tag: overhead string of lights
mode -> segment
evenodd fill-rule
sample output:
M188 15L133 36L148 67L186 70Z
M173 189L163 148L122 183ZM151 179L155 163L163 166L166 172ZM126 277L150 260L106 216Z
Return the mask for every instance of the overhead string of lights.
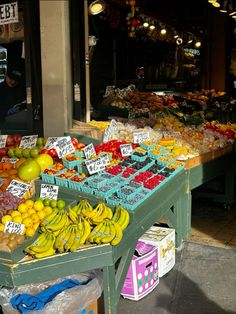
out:
M219 9L219 11L225 14L227 14L232 17L232 18L236 20L236 1L234 0L208 0L209 3L214 7Z

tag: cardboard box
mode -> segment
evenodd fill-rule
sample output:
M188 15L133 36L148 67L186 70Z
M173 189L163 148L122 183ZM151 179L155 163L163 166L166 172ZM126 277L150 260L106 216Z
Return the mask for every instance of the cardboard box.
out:
M163 276L171 270L175 264L175 229L159 227L157 226L153 226L139 239L142 241L148 244L154 245L158 250L158 276L161 277Z
M139 300L148 294L157 286L159 282L158 271L158 262L157 249L155 246L147 244L139 240L136 246L135 255L133 255L131 263L129 267L127 275L122 289L121 294L124 298L127 298L133 300Z

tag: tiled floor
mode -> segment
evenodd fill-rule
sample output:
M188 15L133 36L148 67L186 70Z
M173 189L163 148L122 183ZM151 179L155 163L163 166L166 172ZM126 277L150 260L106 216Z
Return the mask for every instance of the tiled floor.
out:
M232 205L230 209L225 209L222 204L218 204L208 200L200 199L194 199L192 206L192 235L187 239L190 241L208 244L215 246L227 248L236 248L236 205Z

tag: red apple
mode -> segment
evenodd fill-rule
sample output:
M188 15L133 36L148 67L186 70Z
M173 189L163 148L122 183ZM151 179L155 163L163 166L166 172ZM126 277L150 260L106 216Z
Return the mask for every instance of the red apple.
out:
M14 140L12 135L8 135L6 141L6 146L13 146L14 144Z
M15 143L19 143L21 140L21 135L19 134L14 134L13 137L13 139Z

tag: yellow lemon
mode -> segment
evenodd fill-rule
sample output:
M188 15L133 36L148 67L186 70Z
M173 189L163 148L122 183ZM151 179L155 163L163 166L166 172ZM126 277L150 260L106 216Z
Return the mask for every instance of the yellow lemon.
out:
M28 212L24 212L26 213L22 213L21 218L22 216L22 219L29 217L29 216Z
M43 209L44 207L44 205L42 201L35 201L34 205L34 209L37 211L39 211Z
M23 220L21 216L18 215L18 216L13 217L12 221L18 223L22 223L22 219Z
M0 231L4 231L5 226L3 225L5 224L0 223Z
M43 220L46 215L44 211L42 210L38 211L37 213L40 220Z
M47 216L48 215L51 214L53 210L52 207L48 206L45 206L43 210Z
M20 213L25 213L28 209L25 203L21 203L20 205L19 203L18 210Z
M36 210L32 208L29 208L27 212L29 216L30 216L35 213L36 213Z
M22 220L22 224L26 225L25 226L25 228L32 227L33 223L32 219L29 217L27 217Z
M33 213L30 217L32 219L33 223L37 223L41 220L40 219L37 213Z
M29 237L32 237L34 235L35 231L36 230L32 227L27 227L25 231L25 235Z
M7 221L12 221L12 217L9 215L6 215L2 216L1 220L2 224L4 224L5 225Z
M15 210L14 209L11 213L11 217L13 218L17 216L21 216L21 213L19 211Z
M29 208L33 208L34 204L34 201L30 199L29 199L25 201L25 203L28 209Z

